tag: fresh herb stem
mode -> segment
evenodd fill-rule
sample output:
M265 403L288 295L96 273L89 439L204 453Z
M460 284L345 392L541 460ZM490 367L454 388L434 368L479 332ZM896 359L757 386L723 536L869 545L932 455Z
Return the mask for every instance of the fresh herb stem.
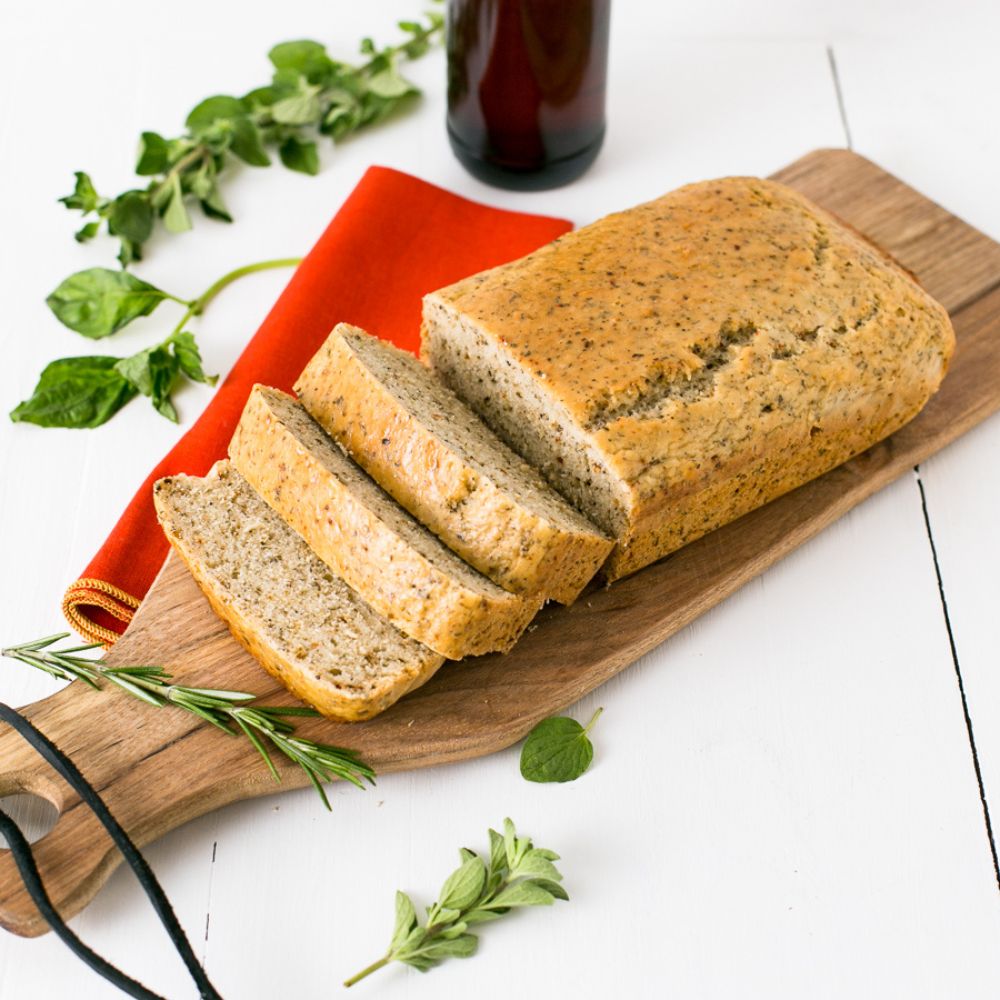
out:
M201 164L212 152L206 145L200 144L179 158L165 174L162 180L153 184L150 190L151 200L155 203L165 190L174 182L174 178L180 176L190 167Z
M201 295L196 299L186 303L194 316L200 315L211 301L223 290L234 282L245 276L267 270L297 266L302 262L302 257L288 257L248 264L233 270L216 281Z
M301 706L268 706L253 704L255 696L247 692L189 687L173 683L171 675L159 666L109 666L101 661L77 655L98 648L100 644L77 645L59 650L50 648L70 635L64 632L2 649L0 655L17 660L62 680L80 680L94 689L100 689L102 679L154 707L174 706L194 714L229 735L245 735L263 759L275 781L280 782L281 778L267 750L264 740L302 768L317 791L325 807L332 809L322 784L340 777L363 789L365 780L374 785L375 772L351 750L294 736L294 725L284 720L289 716L318 716L315 710Z
M234 269L213 283L208 289L195 299L185 300L166 293L168 298L186 307L186 311L164 344L169 343L170 338L182 331L190 318L202 315L208 305L228 286L243 277L266 270L298 266L303 258L291 257L253 263Z
M588 734L599 718L603 711L603 707L598 707L593 714L591 718L584 728L583 731L584 735Z
M150 398L155 409L173 422L179 420L170 395L181 378L214 386L218 376L206 374L194 334L185 328L192 317L199 316L226 287L246 276L271 269L297 266L302 258L281 258L244 265L225 274L194 299L185 299L145 282L130 272L93 268L69 276L46 300L52 312L63 324L90 339L104 339L140 317L150 315L165 300L184 306L183 314L166 339L127 358L100 356L65 358L51 363L43 372L32 396L18 405L10 414L12 420L59 427L95 427L105 422L139 393Z
M553 851L534 847L530 838L518 837L511 819L504 819L504 834L489 829L490 848L488 862L469 849L460 849L460 866L444 882L437 901L427 909L426 923L421 926L412 902L405 893L397 892L395 923L390 945L385 955L345 981L343 986L350 987L395 960L426 972L448 957L470 957L477 951L478 937L468 929L476 924L498 919L515 908L553 904L557 899L568 900L568 895L561 884L562 876L553 863L560 857Z
M421 21L399 21L404 40L378 49L370 37L361 41L362 61L356 66L331 57L322 44L308 39L280 43L267 54L272 65L271 81L240 97L216 94L200 102L187 116L182 134L171 139L150 131L141 133L135 171L146 185L109 198L99 195L88 173L76 171L74 191L60 200L68 208L81 213L84 223L74 236L80 243L93 239L102 227L119 241L119 260L124 268L142 257L144 246L159 223L176 234L191 229L189 206L197 203L208 218L232 222L219 183L235 159L256 167L270 166L272 148L286 168L313 176L320 168L317 139L326 135L335 143L357 130L385 119L420 92L398 71L402 61L418 59L444 36L444 15L438 10L429 10Z
M351 987L368 976L389 964L391 958L387 955L376 961L371 964L350 978L344 981L344 987Z

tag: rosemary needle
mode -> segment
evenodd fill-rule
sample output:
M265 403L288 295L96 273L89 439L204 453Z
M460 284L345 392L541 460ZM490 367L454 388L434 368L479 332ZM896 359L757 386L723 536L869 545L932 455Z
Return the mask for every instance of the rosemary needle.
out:
M174 706L189 712L230 735L245 735L262 757L275 780L281 780L268 749L268 744L301 767L309 778L327 809L332 808L322 784L340 777L363 789L365 780L374 785L375 772L351 750L294 736L294 727L286 718L319 715L312 708L254 705L255 696L247 692L191 687L172 683L172 676L161 667L139 665L115 667L79 654L98 648L101 644L88 644L53 650L54 644L70 636L65 632L2 649L2 655L23 662L56 678L70 681L79 680L93 688L100 689L102 679L154 707Z

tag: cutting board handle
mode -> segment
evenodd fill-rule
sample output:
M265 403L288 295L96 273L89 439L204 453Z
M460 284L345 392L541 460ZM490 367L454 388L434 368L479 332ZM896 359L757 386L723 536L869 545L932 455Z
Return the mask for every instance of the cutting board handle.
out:
M75 791L15 729L0 722L0 795L24 793L40 796L52 804L58 813L54 826L32 846L36 863L53 906L67 919L81 908L120 860L116 845L96 816ZM75 682L49 697L24 708L20 712L59 749L68 756L107 805L115 819L135 837L128 810L121 810L123 788L119 747L124 733L134 732L142 745L144 729L155 745L149 751L163 746L163 738L183 739L193 725L184 712L153 713L158 725L150 726L135 709L142 708L147 715L150 707L112 691L97 691ZM10 850L0 849L0 925L20 935L35 936L49 929L26 891ZM109 715L125 727L117 730L106 725Z

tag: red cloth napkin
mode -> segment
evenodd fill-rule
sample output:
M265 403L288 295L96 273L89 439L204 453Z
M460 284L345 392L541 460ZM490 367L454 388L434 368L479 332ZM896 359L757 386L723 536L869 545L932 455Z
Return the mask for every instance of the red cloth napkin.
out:
M200 418L149 474L104 544L66 594L62 608L71 625L90 640L111 646L125 629L165 559L169 546L157 523L152 501L152 484L163 476L180 473L204 475L215 461L223 457L253 383L260 382L289 391L299 373L338 321L351 322L414 352L419 344L420 306L423 294L473 273L522 256L572 228L568 222L554 218L510 212L475 203L401 172L374 166L368 170L295 274Z

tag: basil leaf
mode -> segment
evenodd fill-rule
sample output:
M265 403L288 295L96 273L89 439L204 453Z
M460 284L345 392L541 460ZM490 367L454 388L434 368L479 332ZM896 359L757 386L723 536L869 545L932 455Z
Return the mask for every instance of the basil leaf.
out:
M45 427L90 428L103 424L136 394L136 390L115 368L118 358L99 356L61 358L46 366L31 397L17 405L10 413L10 419L15 422L28 422Z
M116 362L115 369L121 375L140 393L150 398L155 408L164 416L174 422L178 421L177 413L170 399L170 394L180 368L179 359L165 345L158 345Z
M292 135L281 146L279 150L281 161L287 168L314 176L319 172L319 161L317 145L313 142L302 142Z
M150 176L162 173L168 168L170 156L170 148L168 142L156 132L146 132L141 133L135 172L142 176Z
M520 772L525 779L535 782L565 782L575 780L589 768L593 757L593 746L587 734L601 712L600 708L585 729L577 721L567 717L554 717L543 720L530 732L523 746L520 761Z
M149 315L167 295L162 291L127 272L101 268L91 268L74 274L63 281L46 299L46 303L55 315L65 326L91 339L100 339L114 333L138 317Z
M88 174L78 170L74 173L75 181L75 188L72 194L59 199L66 208L78 210L84 213L95 211L99 206L99 197Z
M173 352L177 359L180 371L193 381L214 386L218 380L218 375L206 375L203 369L201 355L193 334L188 331L183 331L172 335L171 340L173 347Z

